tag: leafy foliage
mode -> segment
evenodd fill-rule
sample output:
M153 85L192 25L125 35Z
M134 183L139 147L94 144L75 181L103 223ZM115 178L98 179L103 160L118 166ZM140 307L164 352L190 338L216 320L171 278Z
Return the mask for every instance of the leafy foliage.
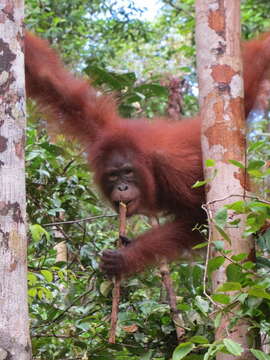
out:
M249 319L252 331L260 330L265 336L270 336L269 306L270 230L258 233L259 229L270 221L270 206L267 200L269 189L269 161L270 157L268 120L267 115L260 123L253 122L250 138L248 172L255 180L259 196L246 202L231 202L217 213L215 223L224 240L213 244L218 255L208 262L206 274L204 258L191 263L185 261L171 266L171 275L177 297L177 307L182 317L181 323L185 331L181 344L177 346L175 330L164 288L158 271L154 270L124 281L122 290L116 346L107 343L108 338L112 282L99 273L98 260L103 248L114 247L118 232L117 218L100 198L94 186L82 149L62 138L51 140L44 129L44 121L33 105L29 104L29 122L26 147L29 232L29 297L34 360L88 359L175 360L213 359L221 351L238 357L242 352L242 347L228 339L218 342L214 340L213 332L225 314L233 313L231 326L242 318ZM188 116L197 110L194 47L194 0L170 1L164 0L160 16L153 24L140 19L140 12L131 1L128 8L111 1L100 0L64 2L27 0L27 26L50 40L59 49L66 60L85 72L102 91L113 91L119 102L119 110L125 117L149 116L166 113L168 90L163 84L164 74L170 72L179 77L183 77L189 82L189 90L183 91L184 113ZM230 212L247 214L246 236L257 232L258 258L256 266L242 253L234 255L224 250L223 242L230 240L226 234L226 226L238 226L238 222L230 222ZM244 0L242 6L244 36L249 38L269 25L269 1ZM212 294L207 278L228 260L227 280ZM136 218L129 222L129 235L145 230L148 226L146 219ZM68 250L68 259L59 261L59 250L54 246L64 241ZM260 360L270 358L263 352L252 348L253 355ZM246 167L232 159L230 163L241 168ZM215 163L208 159L207 166L215 168ZM212 180L206 179L200 186ZM211 296L205 296L205 289Z

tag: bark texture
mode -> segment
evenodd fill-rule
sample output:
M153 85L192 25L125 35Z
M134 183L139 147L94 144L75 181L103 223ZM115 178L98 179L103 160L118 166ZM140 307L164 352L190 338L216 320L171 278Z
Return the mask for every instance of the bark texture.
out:
M0 349L1 359L18 360L31 360L31 348L29 336L27 297L27 276L26 253L27 245L25 215L25 179L24 156L25 128L25 101L24 78L23 35L23 27L22 29L24 4L23 0L2 0L0 4Z
M242 163L246 163L245 125L243 101L243 91L242 68L240 45L240 0L196 0L196 16L197 26L196 30L197 52L197 62L199 79L200 103L203 122L201 136L204 160L209 159L214 159L216 163L216 175L206 187L207 203L211 240L223 240L212 221L218 209L222 208L227 203L244 199L248 186L247 176L243 170L229 163L228 160L232 159ZM216 334L216 340L228 337L241 344L245 350L242 359L255 359L248 351L249 344L248 325L245 321L239 322L232 330L228 329L229 317L224 317ZM251 258L254 253L254 243L249 239L243 238L242 234L245 219L242 215L240 225L236 228L225 228L226 233L230 236L232 243L225 242L225 249L231 249L233 254L248 253ZM226 264L213 274L213 291L226 280ZM217 354L217 360L230 360L236 358L227 354ZM213 168L205 168L205 179L213 177ZM235 215L231 214L231 221L235 220Z

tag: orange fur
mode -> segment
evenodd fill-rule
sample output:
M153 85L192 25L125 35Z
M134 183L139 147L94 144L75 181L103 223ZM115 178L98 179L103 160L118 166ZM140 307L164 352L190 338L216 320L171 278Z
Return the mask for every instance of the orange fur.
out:
M111 97L99 95L85 80L76 78L65 68L55 52L50 48L48 43L27 32L25 42L26 68L26 80L27 94L38 102L48 115L50 121L57 125L62 132L74 136L87 147L90 162L97 182L102 185L103 164L110 153L116 149L121 152L128 151L132 153L134 165L140 175L140 189L143 207L138 209L139 212L155 215L160 212L174 215L175 220L141 235L130 245L120 251L117 256L109 255L104 261L111 263L118 262L120 253L122 262L119 272L132 272L140 270L146 265L155 262L160 256L165 256L169 259L175 258L179 252L201 240L200 233L190 231L196 223L202 223L205 219L200 205L205 201L203 188L192 189L192 185L198 180L203 180L202 158L200 140L200 117L198 116L176 122L169 122L158 119L151 124L145 119L133 121L119 117ZM252 109L260 85L269 71L270 49L270 37L268 33L260 39L243 43L245 96L245 109L246 115Z

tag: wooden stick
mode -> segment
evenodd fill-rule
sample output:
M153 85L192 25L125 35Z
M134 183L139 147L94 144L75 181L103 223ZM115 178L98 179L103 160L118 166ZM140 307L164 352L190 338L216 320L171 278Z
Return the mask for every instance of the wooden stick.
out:
M109 336L109 343L115 344L116 340L116 331L118 316L119 307L120 299L120 295L121 277L114 277L113 281L114 281L113 297L112 302L111 320L111 324ZM121 202L120 201L119 210L119 236L125 236L126 234L126 215L127 209L125 204ZM118 244L118 248L122 247L121 246L121 242L119 238Z
M160 272L162 279L163 286L165 287L167 294L168 301L176 331L177 339L180 342L181 339L185 333L184 327L180 325L184 323L182 317L177 308L177 304L176 295L174 290L172 281L170 275L169 267L166 259L162 258L160 262ZM153 217L150 218L150 223L152 227L155 227L159 225L157 218Z
M185 335L185 330L183 326L183 320L181 315L178 309L177 308L177 304L176 295L174 291L173 284L170 275L168 264L166 259L162 259L160 265L160 271L162 279L162 281L167 293L168 301L176 331L177 339L179 342L182 340L184 333Z

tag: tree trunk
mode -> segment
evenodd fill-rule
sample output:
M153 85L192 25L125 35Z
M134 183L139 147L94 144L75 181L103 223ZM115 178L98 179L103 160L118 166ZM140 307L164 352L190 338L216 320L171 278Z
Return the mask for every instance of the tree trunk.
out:
M26 253L27 245L25 215L25 179L24 156L25 126L25 101L24 78L23 35L23 11L24 5L23 0L2 0L0 7L0 100L0 229L0 359L27 360L31 359L31 348L29 334L28 309L27 302L27 274Z
M231 240L231 245L221 237L212 221L218 209L222 208L227 203L244 199L247 188L247 178L244 171L228 162L231 159L246 164L245 125L243 99L243 90L242 69L240 45L240 0L196 0L196 21L197 61L199 81L201 114L202 114L202 140L203 158L215 160L216 175L213 177L213 167L205 167L205 178L213 178L206 188L208 214L210 219L209 229L212 241L223 240L225 244L225 250L232 249L232 254L247 253L252 257L254 253L254 244L250 239L242 238L245 217L241 216L241 222L238 227L224 228ZM224 316L219 327L216 332L216 339L218 340L228 337L241 344L245 351L241 358L247 360L255 358L248 352L248 323L244 320L237 323L233 329L228 330L229 320L229 316ZM213 274L213 291L226 280L226 264ZM220 360L230 360L236 357L227 354L219 353L215 359ZM234 214L230 214L230 220L234 221Z

